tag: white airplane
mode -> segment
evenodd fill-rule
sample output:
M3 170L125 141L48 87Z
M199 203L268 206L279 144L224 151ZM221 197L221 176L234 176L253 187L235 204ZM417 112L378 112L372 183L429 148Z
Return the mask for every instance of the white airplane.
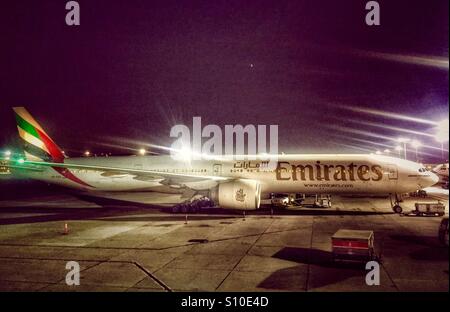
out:
M67 158L60 149L24 107L18 107L14 109L19 134L24 144L24 158L4 160L8 167L29 178L91 192L102 191L138 191L177 192L193 195L204 195L223 208L242 210L254 210L259 208L261 199L270 198L271 193L334 194L385 194L391 196L391 206L396 213L402 212L397 195L418 190L433 185L438 182L438 177L424 168L419 164L409 161L381 155L323 154L299 155L277 155L275 165L270 167L266 156L250 160L235 160L231 157L216 159L181 161L168 156L122 156Z

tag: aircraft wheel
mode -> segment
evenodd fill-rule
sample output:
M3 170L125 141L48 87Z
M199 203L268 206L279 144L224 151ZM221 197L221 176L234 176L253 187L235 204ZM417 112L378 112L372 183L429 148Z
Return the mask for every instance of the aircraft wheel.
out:
M402 213L402 207L399 205L395 205L393 208L393 210L394 212L399 214Z

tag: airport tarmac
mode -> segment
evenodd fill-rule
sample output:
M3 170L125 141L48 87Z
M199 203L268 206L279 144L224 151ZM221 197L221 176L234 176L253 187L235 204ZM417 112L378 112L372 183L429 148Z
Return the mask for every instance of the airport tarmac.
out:
M245 220L241 214L228 211L211 209L203 213L189 215L186 224L185 215L166 213L159 205L169 195L147 194L141 195L146 204L131 204L125 198L111 200L90 198L63 192L59 189L34 183L0 181L2 189L0 197L0 291L449 291L449 249L440 244L437 237L441 217L416 217L400 216L392 213L388 198L332 197L333 208L299 208L275 212L272 217L268 209L247 213ZM380 286L366 286L364 265L332 263L331 258L331 235L341 228L374 231L376 252L381 255ZM67 261L77 261L81 268L80 286L66 286ZM406 198L403 204L404 210L411 210L415 201L436 201L437 197L446 204L448 215L448 191L435 190L435 194L425 199ZM64 234L64 223L68 224L68 233Z

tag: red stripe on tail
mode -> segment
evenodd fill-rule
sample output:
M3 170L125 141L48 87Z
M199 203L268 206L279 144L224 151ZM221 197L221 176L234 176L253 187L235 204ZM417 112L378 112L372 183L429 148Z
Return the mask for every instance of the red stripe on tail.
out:
M68 169L64 168L56 167L52 167L53 169L66 178L81 185L88 187L92 187L92 186L86 183L77 177L71 172Z
M38 133L40 138L47 148L54 162L61 163L63 163L64 158L65 158L62 152L58 146L44 133L38 129L36 128L35 128Z

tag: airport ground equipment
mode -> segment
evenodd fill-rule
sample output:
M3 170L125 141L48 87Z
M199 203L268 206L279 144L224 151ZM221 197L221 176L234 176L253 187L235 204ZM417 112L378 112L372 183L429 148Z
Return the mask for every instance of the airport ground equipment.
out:
M442 218L439 228L438 237L440 242L444 245L449 246L449 219L447 215L446 217Z
M417 190L417 191L409 193L410 196L413 197L419 197L423 198L427 197L427 192L424 190Z
M271 202L272 206L284 208L288 206L290 203L290 197L283 194L279 194L271 196Z
M310 206L320 208L331 208L331 195L327 194L315 194L311 195L303 194L297 194L296 199L289 202L295 204L293 205L302 206Z
M419 202L415 203L415 209L404 215L411 216L443 216L445 213L445 206L444 204L440 202L432 203L422 203Z
M329 195L316 195L315 207L326 208L331 208L331 196Z
M370 261L375 259L374 246L374 232L366 230L358 230L340 229L331 237L332 245L332 253L333 261L343 260L350 261Z

